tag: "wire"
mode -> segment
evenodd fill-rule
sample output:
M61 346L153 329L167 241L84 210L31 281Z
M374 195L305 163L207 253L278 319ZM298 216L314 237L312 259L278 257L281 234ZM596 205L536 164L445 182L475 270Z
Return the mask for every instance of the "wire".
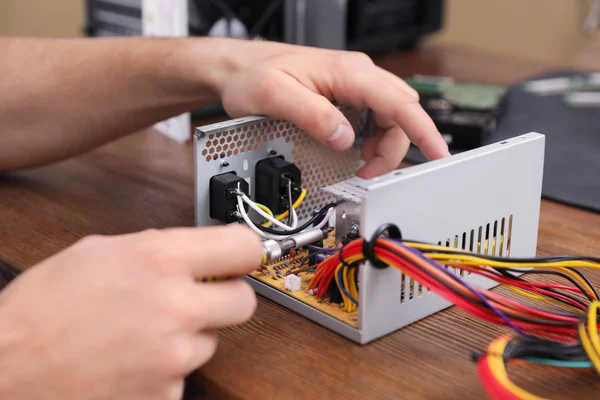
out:
M291 231L294 229L289 226L270 216L259 207L243 193L238 193L238 198L240 198L260 215L264 218L271 222L275 225L287 231ZM287 235L291 233L285 231L283 234ZM270 230L270 228L263 228L266 230ZM280 231L273 231L278 232L283 233Z
M493 399L517 399L534 400L540 398L513 384L508 377L506 363L516 362L582 370L593 368L600 374L600 339L597 326L599 317L600 303L595 288L578 268L600 269L598 258L573 256L518 259L487 256L419 242L402 240L399 230L391 225L379 228L370 241L359 239L350 242L340 249L327 249L311 246L311 250L320 250L332 255L317 266L315 273L308 286L318 298L327 298L332 280L340 291L345 312L353 312L359 305L358 287L354 276L366 261L376 268L393 267L420 284L476 317L493 323L511 327L518 337L505 336L492 342L484 355L478 357L478 369L481 381L488 395ZM521 297L542 304L559 304L562 309L547 309L506 297L499 293L472 286L459 274L460 269L492 279L516 292ZM533 279L540 275L556 276L564 280L564 284L538 282L514 274L518 272L530 272ZM387 228L401 238L385 238L380 236Z
M288 180L287 188L288 200L289 205L288 208L288 214L289 214L287 223L290 227L291 226L293 222L293 217L292 215L294 211L293 203L292 182L291 180Z
M278 231L273 229L260 226L258 228L262 231L274 235L280 235L285 236L301 232L310 227L324 214L327 212L327 215L332 215L328 212L336 207L337 203L329 203L324 207L320 210L308 221L299 227L288 231ZM327 217L320 223L324 226L328 221Z
M293 205L293 209L298 209L298 208L304 200L307 194L307 190L303 188L300 195ZM276 219L280 221L284 219L288 216L289 212L287 211L277 217Z
M256 206L258 207L268 214L269 216L274 217L274 215L272 211L267 207L259 203L256 203L255 201ZM267 221L267 222L262 225L268 227L269 227L273 225L274 224L270 221Z

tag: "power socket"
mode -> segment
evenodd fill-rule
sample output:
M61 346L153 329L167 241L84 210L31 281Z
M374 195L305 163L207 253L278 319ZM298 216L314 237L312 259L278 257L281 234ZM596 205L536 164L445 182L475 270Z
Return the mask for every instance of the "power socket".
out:
M264 159L257 163L255 169L255 201L266 206L275 214L281 214L288 210L289 203L287 199L288 197L288 191L287 187L290 180L292 183L292 196L295 201L301 193L301 171L296 165L285 160L284 156L277 156Z
M239 176L234 172L229 172L213 176L210 180L210 217L227 224L238 221L234 214L237 210L237 196L231 192L237 188L249 196L249 185L247 181ZM249 207L245 203L245 210L248 211Z

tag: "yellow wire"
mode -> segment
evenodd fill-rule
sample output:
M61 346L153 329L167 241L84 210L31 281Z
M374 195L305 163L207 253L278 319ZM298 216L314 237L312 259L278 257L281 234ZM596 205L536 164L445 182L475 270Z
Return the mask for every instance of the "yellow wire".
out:
M292 206L295 211L298 208L305 198L307 194L307 190L306 189L302 189L301 193L297 200L296 201ZM281 221L289 215L289 209L282 214L275 218L279 221Z
M351 294L356 300L358 297L358 291L353 280L349 288L347 277L345 274L342 274L344 279L343 283L349 294ZM341 291L343 301L344 311L353 311L356 309L356 305ZM345 258L347 264L351 264L355 263L364 259L363 255L360 254ZM340 283L338 277L339 269L343 267L343 265L341 262L337 265L334 276L337 285L340 287Z
M594 348L589 338L584 325L580 323L578 327L579 336L580 336L581 343L585 350L596 371L600 373L600 359L596 353Z
M548 298L537 294L529 293L515 286L506 284L502 284L502 285L515 292L525 297L537 300L543 301L550 302L571 308L578 312L583 313L582 310L570 304L566 304L552 298Z
M596 349L596 351L600 350L600 340L598 336L597 322L598 310L600 303L598 302L592 302L589 307L588 322L589 332L591 340L593 345Z
M600 373L600 357L597 355L600 348L600 342L598 338L597 323L598 302L593 302L588 309L588 331L586 331L583 323L579 323L578 330L581 342L596 371Z
M428 257L437 260L443 264L456 265L478 266L483 265L499 268L550 268L557 269L567 274L580 283L589 293L593 297L598 300L589 284L577 274L563 267L584 267L596 269L600 269L600 264L584 261L543 262L535 262L515 263L507 259L507 261L502 261L490 260L471 255L428 253L423 253ZM442 247L438 247L442 251L446 251L449 249ZM428 245L418 245L424 247L433 247Z
M507 336L502 338L498 339L491 344L489 348L489 353L493 355L488 357L488 359L490 370L500 384L508 391L518 398L525 400L546 400L534 395L522 389L510 381L508 377L505 364L503 359L500 355L504 354L505 349L508 343L509 339Z
M358 300L359 298L358 288L356 283L355 274L356 267L351 270L350 275L350 288L351 292L350 293L354 298ZM356 304L353 304L353 311L356 310L357 306Z
M267 207L261 204L257 203L255 203L256 206L265 212L271 217L275 216L274 215L272 211ZM265 222L267 223L262 224L263 227L268 227L272 226L273 223L269 221Z

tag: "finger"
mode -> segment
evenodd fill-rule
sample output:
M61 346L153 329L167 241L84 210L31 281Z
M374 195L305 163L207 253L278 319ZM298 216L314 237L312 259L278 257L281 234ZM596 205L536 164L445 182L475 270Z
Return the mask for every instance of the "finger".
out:
M183 382L180 376L186 376L199 368L209 361L214 355L216 351L218 343L218 338L217 334L211 331L205 331L192 335L188 335L184 338L180 338L171 349L169 356L173 367L172 371L176 374L177 381L167 389L171 395L183 390ZM166 365L171 366L168 361Z
M418 92L402 79L396 75L380 67L377 67L379 71L387 77L390 83L405 91L412 97L418 101L420 97Z
M340 110L335 107L326 97L313 91L286 73L280 71L270 73L259 86L261 89L257 90L252 101L236 102L240 104L251 104L256 105L250 110L243 110L254 114L261 114L280 119L291 121L320 143L338 151L347 149L352 146L355 137L353 129L350 123Z
M405 90L399 90L398 86L389 84L389 77L379 71L377 67L371 64L363 64L362 66L352 65L346 60L340 64L339 72L332 77L333 81L332 92L336 99L342 103L350 105L358 109L369 108L382 118L393 121L401 127L415 145L419 147L425 156L431 160L445 157L449 155L447 144L438 131L433 121L421 106L418 100Z
M377 144L375 153L375 157L371 158L366 164L357 171L357 176L365 179L369 179L392 171L398 168L403 158L406 154L410 145L409 139L397 124L388 129L388 130Z
M379 128L376 132L372 137L367 138L363 143L361 147L361 158L365 161L369 161L376 156L377 145L382 138L383 134Z
M189 373L197 369L205 364L213 357L216 352L218 344L218 337L216 333L212 332L202 332L197 335L196 340L195 349L196 347L195 358L195 364L190 368Z
M145 247L148 251L150 257L156 257L160 263L169 264L168 268L180 268L197 279L215 276L241 276L260 266L262 262L262 242L259 236L245 226L237 224L233 225L200 228L175 228L158 231L152 231L132 236L138 246Z
M197 330L216 329L243 324L249 320L255 312L257 300L254 292L248 283L241 280L228 281L199 284L193 297L192 307L196 307L192 311L196 324Z

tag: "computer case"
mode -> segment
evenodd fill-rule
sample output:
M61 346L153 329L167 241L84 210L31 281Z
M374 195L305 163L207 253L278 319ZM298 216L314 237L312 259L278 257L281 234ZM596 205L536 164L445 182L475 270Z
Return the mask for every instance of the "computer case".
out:
M189 34L195 36L230 36L248 39L263 39L324 48L359 51L374 53L413 47L425 36L437 31L443 26L444 0L225 0L189 0ZM130 36L143 34L142 15L143 0L87 0L87 14L86 33L90 36Z

